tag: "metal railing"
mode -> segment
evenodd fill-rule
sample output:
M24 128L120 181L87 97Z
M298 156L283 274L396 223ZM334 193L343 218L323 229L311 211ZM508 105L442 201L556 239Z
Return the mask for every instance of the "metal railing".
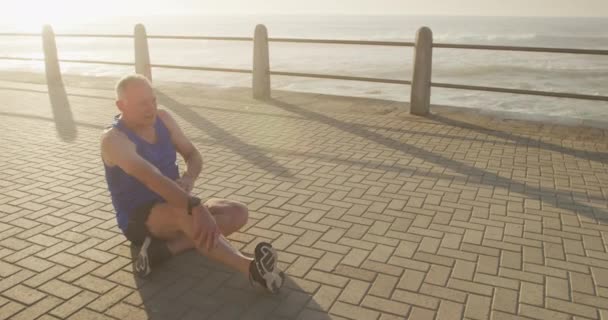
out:
M274 38L268 38L265 26L261 25L257 26L253 37L176 36L166 35L147 35L143 25L136 25L134 35L122 34L54 34L49 25L45 27L42 34L34 33L0 33L0 37L42 37L45 51L45 58L32 58L0 56L1 60L45 61L48 79L61 81L59 62L70 63L84 63L129 66L135 65L136 71L151 78L151 68L157 68L253 74L252 87L255 98L270 98L270 76L285 76L394 84L411 85L410 112L423 115L429 112L431 87L505 93L599 101L608 101L608 96L509 88L504 88L458 84L438 83L431 81L432 61L432 48L481 50L530 52L608 56L608 50L575 49L567 48L534 47L433 43L432 32L426 27L419 29L415 42L340 40L322 39ZM405 47L415 47L413 76L411 81L407 80L325 74L307 73L269 70L268 42L285 43L302 43ZM147 39L186 40L238 41L254 41L254 60L252 69L223 68L161 64L150 63ZM135 62L126 62L91 60L58 59L54 37L107 38L123 38L135 40ZM54 72L58 74L48 74Z

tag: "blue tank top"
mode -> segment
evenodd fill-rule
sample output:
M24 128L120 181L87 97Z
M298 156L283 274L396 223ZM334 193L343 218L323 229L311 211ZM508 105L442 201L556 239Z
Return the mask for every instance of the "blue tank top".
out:
M130 213L139 206L154 201L164 202L165 200L159 195L148 188L138 180L125 172L118 166L108 167L104 161L105 175L114 208L116 212L118 225L121 230L125 233ZM170 138L170 134L160 117L156 117L155 126L154 124L157 139L155 144L151 144L141 138L125 126L119 118L120 114L115 116L112 126L122 131L136 146L136 150L139 155L160 170L161 173L172 180L176 180L179 176L179 170L176 161L176 150Z

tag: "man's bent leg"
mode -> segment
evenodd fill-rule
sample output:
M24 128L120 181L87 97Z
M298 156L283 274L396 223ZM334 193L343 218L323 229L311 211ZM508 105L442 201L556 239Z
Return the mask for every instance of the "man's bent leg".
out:
M204 204L215 218L216 222L222 233L226 237L235 232L240 230L248 221L248 209L246 205L237 201L219 198L211 198L204 203Z
M277 254L270 244L262 242L257 245L255 251L255 259L246 257L233 247L230 244L224 236L220 235L217 242L217 246L213 249L208 251L201 248L197 249L200 253L214 260L222 263L246 275L250 279L264 287L272 293L277 293L284 282L284 273L277 269ZM146 226L151 234L162 239L168 240L169 246L173 248L172 250L178 251L188 240L191 246L194 246L193 235L193 218L184 212L179 211L165 203L154 205L146 222ZM175 237L175 230L181 230L181 236Z
M194 248L193 233L193 218L185 213L180 212L166 203L159 203L154 206L146 222L146 225L151 234L156 237L167 241L171 251L180 252L180 249L187 248ZM212 259L222 263L247 275L249 274L249 266L252 259L244 256L237 250L233 248L224 236L220 235L218 239L216 248L209 251L202 249L197 250L202 254Z
M181 232L177 234L172 239L166 241L167 246L172 255L174 256L191 249L194 249L194 243Z

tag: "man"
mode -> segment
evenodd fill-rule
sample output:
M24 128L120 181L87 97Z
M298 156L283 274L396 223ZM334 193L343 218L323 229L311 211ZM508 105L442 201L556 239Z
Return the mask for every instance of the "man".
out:
M256 246L253 259L247 257L231 246L225 237L241 228L247 222L248 212L246 205L225 199L210 199L202 204L200 199L189 195L202 167L202 157L169 113L163 110L158 110L154 91L149 81L141 75L130 75L120 79L116 86L116 105L120 111L111 127L104 131L101 140L101 154L112 202L117 214L118 225L129 241L142 248L135 262L135 269L139 276L145 277L151 272L151 268L172 256L193 248L205 256L222 263L248 276L251 281L259 284L275 294L282 286L284 275L277 268L277 254L270 244L262 242ZM176 161L176 152L180 153L187 165L183 176L179 178L179 170Z

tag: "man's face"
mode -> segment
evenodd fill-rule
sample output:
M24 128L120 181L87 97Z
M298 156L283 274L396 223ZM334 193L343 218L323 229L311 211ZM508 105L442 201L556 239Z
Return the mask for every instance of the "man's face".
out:
M154 124L157 110L156 98L153 89L146 83L142 81L138 81L128 84L124 91L122 98L117 101L117 105L122 113L123 118L135 125L140 126L148 126Z

